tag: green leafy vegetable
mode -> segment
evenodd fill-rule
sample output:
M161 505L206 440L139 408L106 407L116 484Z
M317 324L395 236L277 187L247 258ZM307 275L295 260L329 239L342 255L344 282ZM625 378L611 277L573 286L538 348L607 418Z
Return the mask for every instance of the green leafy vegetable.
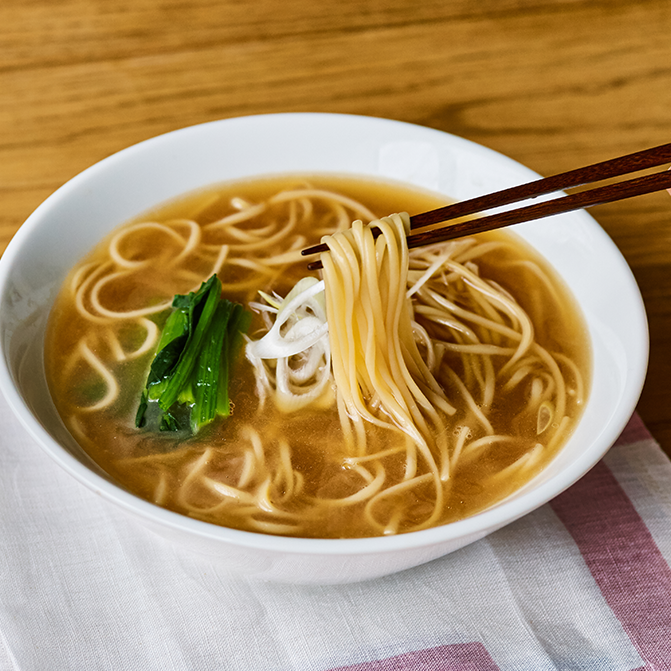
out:
M214 275L195 292L175 296L172 305L174 309L166 321L141 397L136 417L136 427L143 427L146 423L147 412L152 402L157 404L160 416L159 427L160 431L176 431L183 428L179 410L181 405L190 409L189 423L192 432L196 433L218 415L227 416L231 413L228 392L230 368L242 345L242 335L249 327L252 315L241 306L221 297L221 281Z

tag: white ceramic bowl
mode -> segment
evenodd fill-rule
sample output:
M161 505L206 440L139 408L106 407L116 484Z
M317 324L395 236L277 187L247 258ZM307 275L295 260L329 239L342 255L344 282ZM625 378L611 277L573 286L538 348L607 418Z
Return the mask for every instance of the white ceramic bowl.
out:
M488 534L544 504L585 474L610 448L634 410L644 380L648 350L647 324L641 297L628 266L610 239L589 215L581 211L515 227L517 231L553 264L575 295L586 317L593 350L592 390L582 420L563 450L542 473L506 501L468 519L436 528L392 537L340 540L283 538L222 528L173 513L135 497L113 483L87 457L64 428L48 393L43 366L43 338L47 315L67 270L110 230L135 215L177 195L213 183L255 175L289 172L351 173L398 180L443 193L460 200L534 179L535 173L496 152L442 132L389 120L341 115L287 114L237 118L191 127L148 140L103 160L65 184L35 211L16 234L0 262L0 386L20 421L51 458L78 480L155 531L189 549L209 555L233 571L279 581L325 583L354 582L403 570L449 553Z

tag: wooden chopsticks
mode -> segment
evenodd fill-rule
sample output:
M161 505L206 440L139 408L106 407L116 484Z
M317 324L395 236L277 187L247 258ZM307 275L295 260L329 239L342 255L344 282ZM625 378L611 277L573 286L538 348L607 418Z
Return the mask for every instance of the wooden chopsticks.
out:
M421 228L565 189L593 183L655 167L671 162L671 143L663 145L537 180L521 185L446 206L410 217L411 231ZM540 203L455 223L447 226L409 235L407 244L411 248L431 244L574 210L617 201L665 189L671 188L671 170L652 174L567 195ZM324 243L302 250L304 256L328 250ZM307 265L310 270L321 268L321 261L316 261Z

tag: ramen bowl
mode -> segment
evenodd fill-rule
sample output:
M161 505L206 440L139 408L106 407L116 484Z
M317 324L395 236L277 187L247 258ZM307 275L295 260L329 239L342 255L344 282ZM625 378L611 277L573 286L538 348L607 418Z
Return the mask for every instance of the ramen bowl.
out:
M179 195L217 183L264 175L324 173L394 180L461 200L532 180L539 176L515 161L476 144L442 132L394 121L345 115L283 114L230 119L183 129L144 142L105 159L68 182L41 205L19 230L0 261L0 387L19 420L48 456L83 485L137 519L146 528L220 564L231 573L284 582L337 583L361 581L401 571L443 556L483 537L543 505L584 475L609 450L632 414L644 381L648 350L646 318L640 294L628 266L611 240L592 218L582 211L515 226L515 232L547 259L571 290L585 319L592 352L591 390L579 423L558 455L533 479L499 503L466 519L424 530L383 537L343 539L288 538L221 527L172 512L129 493L99 468L77 444L59 417L47 385L43 355L46 322L56 296L70 268L114 228L137 215Z

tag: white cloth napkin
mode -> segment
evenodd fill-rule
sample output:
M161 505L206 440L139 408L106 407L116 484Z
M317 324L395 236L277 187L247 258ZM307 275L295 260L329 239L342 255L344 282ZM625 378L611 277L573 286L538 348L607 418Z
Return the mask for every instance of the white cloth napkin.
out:
M309 670L390 671L394 669L437 671L594 669L598 670L671 669L671 500L671 464L637 420L582 488L570 490L558 500L485 539L441 559L394 576L353 585L320 587L268 584L230 577L206 560L180 550L136 525L129 517L64 474L26 434L0 398L0 670L5 671L82 670ZM596 504L585 500L597 492Z

